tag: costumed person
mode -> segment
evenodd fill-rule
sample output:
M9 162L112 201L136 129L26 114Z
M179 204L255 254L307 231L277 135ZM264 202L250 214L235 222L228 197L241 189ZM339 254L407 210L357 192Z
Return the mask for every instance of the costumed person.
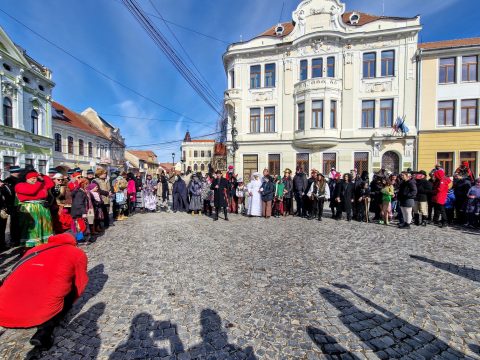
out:
M329 173L328 177L330 181L333 181L337 179L337 172L335 167L332 167Z
M92 182L87 186L87 190L89 195L89 201L90 199L89 205L91 204L93 208L93 223L92 225L89 218L90 229L91 235L95 235L102 232L101 225L102 220L103 222L103 210L102 212L103 201L99 191L99 187L96 182ZM88 217L88 212L87 215Z
M107 171L102 168L98 168L95 173L95 177L94 182L98 184L99 188L99 192L101 196L102 200L103 224L103 229L109 228L110 224L110 198L112 189L110 184L107 180Z
M211 184L213 180L210 174L207 174L202 180L201 182L202 186L202 193L201 197L203 202L203 214L207 216L212 216L212 208L213 196L213 192L210 188Z
M162 171L160 178L160 182L162 187L161 191L162 201L162 207L164 208L168 208L169 187L169 178L165 172L166 171Z
M187 211L188 207L187 190L186 183L180 175L176 175L176 180L173 185L173 192L172 190L173 198L173 211L174 213L178 211L183 212Z
M314 198L316 207L315 211L317 216L318 221L322 221L323 217L323 213L324 205L325 201L330 199L330 192L329 187L325 178L323 174L319 173L317 175L317 180L312 184L310 189L307 195Z
M416 181L412 178L411 173L405 171L401 173L402 181L399 188L398 196L398 200L400 203L400 210L401 208L403 222L398 225L398 228L409 229L413 218L412 211L414 204L415 199L417 195L417 190Z
M133 210L131 206L129 209L129 213L131 210L131 214L133 214L137 209L141 212L143 212L145 206L143 193L144 185L143 176L145 175L142 173L137 173L134 178L135 190L135 199L133 202Z
M238 213L238 200L236 194L236 189L238 185L238 183L235 174L230 174L230 176L227 181L228 181L228 187L227 191L228 201L228 206L230 213Z
M214 221L218 221L220 209L223 208L224 215L224 219L228 222L227 208L228 204L227 203L227 199L228 181L224 178L221 170L216 170L216 176L215 180L211 183L211 190L213 190L214 196L214 200L215 212Z
M72 230L76 235L77 241L84 241L86 237L92 242L96 241L90 236L90 227L89 229L90 222L93 224L94 219L92 215L94 215L93 208L89 196L87 188L88 184L88 180L81 178L76 187L72 192L72 202L71 215L73 220L72 225ZM90 214L91 222L88 217L90 207L91 209Z
M75 168L72 173L70 177L70 182L69 180L68 186L70 190L71 191L75 190L78 186L79 182L83 177L82 174L82 170L79 168Z
M239 177L237 180L236 196L238 204L238 211L241 215L245 215L245 196L246 188L242 177Z
M331 215L332 220L337 218L337 212L338 204L336 200L336 196L337 188L342 180L341 177L341 173L337 172L334 179L329 182L329 185L331 197L330 205Z
M20 237L19 214L17 210L17 199L15 191L15 187L19 182L19 176L22 169L18 166L11 166L8 171L9 171L10 175L3 181L7 188L6 201L6 205L7 211L10 216L10 246L16 246L20 245Z
M143 197L141 193L138 189L139 189L137 180L133 174L134 173L127 173L127 202L128 216L132 216L135 212L137 208L142 209L143 207L139 207L138 197L140 195L141 199L141 203L143 206Z
M363 222L369 222L370 192L368 177L362 184L362 186L358 194L357 202L358 206L357 205L358 213L357 211L358 217L358 221Z
M352 181L352 177L350 173L347 174L344 174L343 179L337 186L335 190L335 199L338 205L337 210L336 219L341 221L342 217L342 212L345 212L347 217L347 221L352 221L352 209L354 198L354 184Z
M427 175L425 171L421 170L416 174L416 178L417 194L415 200L413 209L414 217L414 221L415 225L427 226L428 208L428 197L432 195L433 189L433 184L426 179Z
M127 219L125 215L128 209L127 194L128 183L125 177L125 173L120 174L122 175L117 175L115 179L113 180L112 184L114 195L114 217L116 214L115 220L121 221Z
M443 169L435 171L434 175L433 194L432 201L434 205L434 214L433 218L434 224L438 225L442 227L446 226L447 222L447 216L445 210L445 205L447 198L448 192L451 185L451 180L445 176L445 173ZM441 218L440 224L439 222L440 216Z
M306 209L306 205L304 199L306 194L308 190L308 180L304 172L304 168L300 166L296 168L296 173L293 179L293 191L296 202L296 215L300 217L305 217L307 214Z
M458 174L462 175L462 177L467 179L472 183L476 182L475 181L473 173L471 169L468 161L463 161L459 168L456 169L455 173Z
M262 202L260 190L262 183L260 179L260 173L254 172L251 180L247 187L249 197L248 216L262 216Z
M197 214L201 215L203 206L202 199L201 194L202 196L202 184L200 179L198 173L194 173L191 179L188 191L190 196L189 210L193 216L193 214Z
M262 216L268 219L271 217L272 209L272 204L275 194L275 185L271 180L271 176L265 176L263 179L262 185L260 189L261 196L262 202Z
M52 206L52 216L53 226L54 232L58 234L68 231L71 227L72 219L70 213L72 203L72 199L71 192L67 185L66 180L61 173L56 173L52 179L55 185L51 190L52 194L55 198L56 206L54 209Z
M286 168L284 172L284 177L283 175L282 181L284 185L284 193L283 198L284 202L283 207L284 211L283 214L284 216L293 215L293 181L291 175L292 171L288 168Z
M3 181L0 180L0 253L5 251L9 248L6 243L5 234L7 223L8 217L7 198L11 195L10 191Z
M466 226L470 228L477 228L479 223L480 207L480 177L476 179L475 185L470 188L467 195L468 199L466 211L467 215L467 222Z
M385 177L382 181L383 187L381 190L382 196L381 212L382 220L378 223L382 224L389 225L389 215L391 211L391 202L394 195L394 188L389 179Z
M55 186L53 182L48 176L44 176L34 171L27 171L22 180L15 186L15 190L19 203L19 223L21 235L20 240L21 244L28 248L36 246L46 242L53 233L52 217L49 208L45 207L45 202L48 196L48 190Z
M151 174L147 175L143 189L144 202L146 211L155 212L157 209L157 198L156 194L157 186L157 181L152 178Z
M90 182L91 184L95 177L95 174L93 170L92 169L88 169L86 173L86 178L90 185Z
M284 206L283 208L284 203L285 187L285 185L280 175L278 175L276 180L275 187L274 209L274 217L279 218L277 217L283 216L284 212Z
M51 236L46 243L27 251L20 261L6 277L0 289L0 326L7 328L28 328L37 327L37 331L30 340L30 344L41 350L48 350L53 344L53 332L71 308L73 304L83 293L88 282L86 254L76 246L76 239L70 234L67 233Z

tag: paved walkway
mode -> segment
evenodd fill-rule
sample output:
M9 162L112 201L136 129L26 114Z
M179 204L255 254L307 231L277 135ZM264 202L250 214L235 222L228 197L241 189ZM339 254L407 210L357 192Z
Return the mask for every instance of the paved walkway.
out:
M322 223L294 218L265 220L231 216L231 222L214 222L204 217L181 214L144 214L119 223L93 245L88 246L90 283L86 292L61 328L57 329L55 347L42 354L32 352L28 340L33 330L7 330L0 337L0 359L42 358L47 359L276 359L385 359L406 356L412 359L431 359L480 358L480 234L451 229L415 228L410 231L378 225L341 222L325 219ZM10 260L4 260L1 268L3 272Z

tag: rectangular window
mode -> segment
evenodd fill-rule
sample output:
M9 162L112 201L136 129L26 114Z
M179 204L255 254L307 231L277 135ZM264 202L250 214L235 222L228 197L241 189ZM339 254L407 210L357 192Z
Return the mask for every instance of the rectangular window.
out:
M471 100L462 100L461 106L461 125L477 125L478 123L478 101L475 99Z
M196 150L194 150L194 158L197 158L198 156L198 151Z
M453 172L453 167L454 153L452 152L440 152L438 153L437 154L437 163L445 170L445 174L448 176L452 176Z
M476 56L464 56L466 57L462 57L462 81L466 82L470 82L477 81L478 79L478 57Z
M307 153L297 153L296 156L296 167L300 167L302 168L304 173L307 174L309 174L309 154Z
M186 159L186 152L185 149L182 153L183 155L182 160L185 161Z
M364 128L374 128L375 124L375 101L373 100L364 100L366 101L362 101L362 122L361 127Z
M272 133L275 132L275 107L267 107L265 108L264 109L264 132L268 133Z
M308 61L306 60L301 60L300 63L300 81L306 80L308 77Z
M261 86L261 66L259 65L255 65L250 67L250 88L253 89L260 88Z
M394 103L393 99L385 99L380 101L380 127L386 127L391 128L393 125L393 103Z
M460 152L460 165L464 162L468 162L469 163L469 167L471 170L473 174L474 178L476 178L477 162L477 153L473 151L471 152Z
M34 166L34 160L32 159L27 159L26 157L25 161L25 165L28 166Z
M260 108L251 108L250 111L250 132L253 133L259 133L260 131Z
M88 155L90 158L93 157L93 144L92 142L88 142Z
M394 76L395 56L395 52L394 50L390 50L388 51L382 51L381 56L381 74L383 77Z
M336 100L332 100L330 106L330 128L332 129L336 129L337 127L337 102Z
M323 59L321 58L317 58L319 59L313 59L312 62L312 78L318 78L323 76Z
M235 72L236 71L232 70L230 72L230 88L233 89L235 88Z
M316 101L312 101L312 128L323 128L323 104L324 104L323 100L314 100Z
M258 171L258 155L243 155L243 175L245 183L249 181L252 177L252 174Z
M212 153L210 149L208 152L208 158L211 158L212 157Z
M16 162L16 158L15 157L5 156L3 158L3 174L4 178L5 178L11 175L10 174L9 171L10 167L14 166Z
M336 153L323 153L323 174L327 175L330 172L332 168L336 168Z
M328 57L327 60L327 77L334 78L335 76L335 57Z
M375 78L376 74L376 53L367 53L363 54L363 78Z
M57 133L56 133L54 137L55 137L55 148L54 146L55 151L60 152L62 151L62 139L61 134Z
M368 152L358 152L354 153L354 169L355 167L360 175L363 171L369 171L369 156Z
M280 164L280 154L269 154L268 157L268 166L269 172L271 176L276 176L281 175Z
M264 86L267 87L275 87L276 85L276 68L275 64L266 64L265 67L265 82Z
M304 130L305 128L305 103L299 103L298 106L298 119L297 130Z
M455 101L440 101L438 104L438 119L437 124L440 126L454 126L455 124Z
M84 154L84 141L81 139L79 139L78 142L79 151L79 155L83 156Z
M74 143L73 137L69 136L68 139L68 154L73 154L74 152L74 145L73 141Z
M40 173L45 174L46 174L47 170L46 168L47 166L47 161L45 160L39 160L38 163L38 169Z
M439 83L441 84L454 83L455 81L455 69L456 59L454 58L443 58L445 59L440 59L439 74Z
M205 151L202 150L201 153L201 157L204 158L205 156Z

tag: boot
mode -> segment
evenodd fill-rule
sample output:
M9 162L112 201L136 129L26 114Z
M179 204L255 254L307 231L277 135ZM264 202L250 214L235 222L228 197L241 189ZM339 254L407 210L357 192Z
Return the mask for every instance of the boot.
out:
M227 213L227 209L225 207L224 210L224 217L226 221L229 221Z
M415 214L414 217L414 224L417 226L421 225L420 224L420 214Z
M30 340L30 344L41 350L46 350L50 349L53 345L54 342L52 333L54 329L42 329L40 328L32 337Z
M218 221L219 215L218 217L219 209L220 208L216 208L215 210L214 219L212 220L217 221Z
M427 220L426 222L427 218L424 216L422 216L421 226L427 226Z

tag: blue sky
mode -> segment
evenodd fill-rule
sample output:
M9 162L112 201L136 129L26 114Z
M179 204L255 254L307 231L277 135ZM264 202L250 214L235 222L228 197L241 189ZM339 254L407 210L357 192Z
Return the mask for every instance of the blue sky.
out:
M0 7L48 39L122 83L159 103L175 110L177 114L168 111L111 82L39 38L0 11L0 24L13 40L26 49L30 56L52 69L55 83L54 99L77 112L91 106L110 122L121 128L129 146L168 142L182 139L188 128L193 137L214 132L218 115L201 100L147 36L119 0L1 0ZM228 42L234 42L255 36L279 21L281 10L284 2L282 21L290 21L292 12L301 0L202 0L151 0L166 19ZM423 30L419 40L426 41L478 36L479 0L384 0L385 15L400 16L422 15ZM214 90L220 102L226 86L222 57L227 45L222 42L203 37L173 25L169 25ZM347 11L354 10L382 15L382 0L345 0ZM171 161L172 151L179 160L179 142L172 144L149 146L159 155L160 161ZM179 52L186 58L179 46L168 32L162 20L153 18L154 22L166 35ZM149 0L138 0L148 13L155 13ZM128 116L132 118L118 117L112 115ZM134 118L157 119L144 120Z

